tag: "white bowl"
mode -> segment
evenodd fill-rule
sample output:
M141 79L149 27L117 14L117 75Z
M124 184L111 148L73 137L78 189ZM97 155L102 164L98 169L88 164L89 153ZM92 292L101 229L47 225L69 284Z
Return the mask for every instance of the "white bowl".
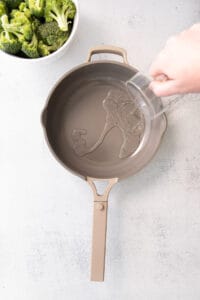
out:
M79 5L78 0L73 0L76 6L76 13L73 24L72 30L68 39L67 40L59 49L47 56L42 57L38 58L26 58L20 57L16 55L12 55L3 51L0 50L0 54L7 57L7 58L18 61L31 63L32 61L35 65L35 63L47 62L48 63L53 61L61 57L66 51L69 46L72 42L77 31L77 29L79 21Z

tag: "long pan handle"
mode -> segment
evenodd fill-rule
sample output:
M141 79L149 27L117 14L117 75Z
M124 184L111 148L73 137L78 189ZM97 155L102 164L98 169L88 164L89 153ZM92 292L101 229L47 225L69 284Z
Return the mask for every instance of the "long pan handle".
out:
M90 51L88 57L87 62L90 62L93 55L95 54L106 53L115 54L121 56L123 58L123 62L126 64L128 64L127 55L127 53L125 49L119 47L107 45L101 45L90 49Z
M107 179L98 179L87 177L87 181L90 185L93 191L94 197L94 202L93 225L92 248L91 271L91 281L104 281L105 260L106 244L107 219L108 199L109 193L112 187L118 180L117 178ZM97 189L94 182L97 180L108 181L108 184L103 194L101 195L98 194Z

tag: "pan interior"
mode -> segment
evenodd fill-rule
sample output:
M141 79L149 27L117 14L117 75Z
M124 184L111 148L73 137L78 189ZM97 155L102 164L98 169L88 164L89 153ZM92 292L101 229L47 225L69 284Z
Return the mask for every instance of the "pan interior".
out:
M129 165L139 154L148 137L146 120L144 115L138 108L128 93L125 84L128 79L136 73L135 69L127 67L122 64L103 62L86 65L72 72L61 81L50 96L47 112L47 135L49 142L58 158L69 168L75 172L85 176L89 176L97 178L122 177L129 171L131 167L134 168L133 164Z

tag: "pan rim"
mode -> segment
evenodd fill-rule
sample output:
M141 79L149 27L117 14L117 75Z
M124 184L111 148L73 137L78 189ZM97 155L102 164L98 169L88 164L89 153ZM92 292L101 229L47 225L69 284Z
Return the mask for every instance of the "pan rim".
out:
M51 89L49 90L48 95L45 101L45 104L43 110L45 110L48 105L49 101L51 97L51 96L56 89L63 80L70 75L76 71L83 68L83 67L94 64L100 64L104 63L109 64L114 64L122 66L130 69L131 70L135 70L133 71L139 72L139 70L131 65L116 61L112 60L98 60L100 61L95 61L87 62L80 64L74 67L68 71L63 74L55 83Z

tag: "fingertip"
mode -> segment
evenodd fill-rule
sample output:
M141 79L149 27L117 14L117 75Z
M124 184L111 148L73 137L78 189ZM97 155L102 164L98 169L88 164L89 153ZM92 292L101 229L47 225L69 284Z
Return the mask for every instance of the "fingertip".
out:
M158 87L159 84L158 83L153 81L153 82L150 83L149 87L153 92L156 96L161 96L159 86Z
M175 81L174 80L170 80L166 82L158 82L154 81L150 83L149 87L153 92L156 96L161 97L173 95L179 93L179 91Z

